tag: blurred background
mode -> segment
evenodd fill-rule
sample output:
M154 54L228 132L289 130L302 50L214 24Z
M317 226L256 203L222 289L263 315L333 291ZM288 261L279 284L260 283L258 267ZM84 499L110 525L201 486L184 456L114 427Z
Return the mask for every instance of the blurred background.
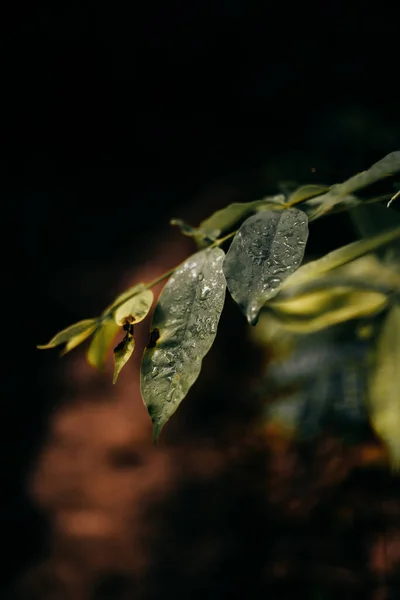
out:
M242 315L228 301L218 337L200 380L168 426L158 447L152 445L149 422L138 393L139 351L112 387L110 366L106 375L87 368L81 349L60 360L57 351L40 352L34 347L70 323L98 314L116 294L138 281L150 279L179 262L192 250L191 242L169 226L169 217L181 217L194 224L231 201L251 200L277 191L283 183L337 183L399 148L400 122L396 84L398 36L396 15L379 6L369 10L340 2L300 4L245 3L240 0L134 4L77 2L73 1L8 7L3 57L4 134L2 138L4 313L5 336L2 385L1 518L2 546L0 595L8 600L119 600L169 598L315 598L399 598L395 572L400 560L399 483L383 469L363 469L363 449L351 453L336 436L321 435L305 453L261 428L261 397L251 392L268 359L250 340ZM356 238L354 227L346 214L324 220L311 230L310 252L320 254ZM138 332L138 346L146 342L148 320Z

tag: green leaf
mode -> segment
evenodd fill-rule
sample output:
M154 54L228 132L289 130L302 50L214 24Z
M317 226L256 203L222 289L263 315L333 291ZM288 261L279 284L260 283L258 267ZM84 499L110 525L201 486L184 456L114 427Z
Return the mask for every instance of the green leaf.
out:
M216 212L202 222L199 227L199 231L201 231L201 235L195 236L197 243L201 246L204 242L204 237L214 240L218 238L222 233L228 231L240 221L247 216L257 211L274 207L279 209L283 209L283 205L285 198L282 194L245 203L233 203Z
M137 323L143 320L149 312L154 298L153 293L150 289L146 289L121 304L115 311L115 320L118 325L123 325L127 320L131 323Z
M135 344L133 333L133 326L130 327L121 343L114 349L114 367L113 384L115 384L119 375L119 374L131 356L134 350Z
M400 227L370 238L354 242L331 252L321 258L303 265L282 283L281 290L285 290L292 286L300 286L328 272L354 260L359 257L395 240L400 238Z
M90 344L87 354L87 359L89 364L103 371L107 355L111 347L113 341L121 327L116 324L113 317L109 316L102 321L96 331Z
M87 319L76 323L59 332L46 344L37 346L38 349L50 349L62 344L66 344L63 354L71 350L88 338L95 330L98 322L96 319Z
M328 186L324 186L312 184L301 187L297 189L289 195L287 202L288 206L292 206L310 198L324 194L330 189Z
M145 290L145 284L139 283L126 290L119 295L115 299L103 312L103 316L107 315L115 310L126 301L130 299L144 290Z
M212 242L215 238L212 239L207 237L207 235L200 229L194 227L190 225L181 219L174 218L170 220L170 224L178 227L183 235L194 238L199 242Z
M268 305L280 319L284 327L295 333L312 333L351 319L371 316L381 311L387 306L388 300L387 295L375 291L357 290L348 287L342 286L335 288L311 291L304 293L292 298L269 302Z
M332 186L327 194L314 200L307 202L310 204L319 204L319 206L313 214L313 218L317 218L332 208L336 204L342 201L346 197L351 195L355 192L397 172L400 171L400 151L396 151L388 155L376 163L369 169L355 175L343 183Z
M216 335L218 323L224 304L226 284L222 269L222 263L225 255L222 249L215 247L198 252L185 261L173 274L162 291L153 315L151 340L144 353L141 370L141 391L143 400L148 410L154 426L154 439L157 440L162 428L177 409L200 373L202 360L211 347Z
M303 258L308 234L308 223L307 216L302 211L292 208L283 212L265 211L248 218L242 225L233 240L225 259L223 267L229 291L247 318L250 324L256 325L261 307L271 298L277 294L283 281L298 268Z
M400 467L400 347L400 306L394 304L387 316L381 330L376 349L376 355L368 389L369 403L368 410L372 425L379 436L387 446L393 469L398 471Z

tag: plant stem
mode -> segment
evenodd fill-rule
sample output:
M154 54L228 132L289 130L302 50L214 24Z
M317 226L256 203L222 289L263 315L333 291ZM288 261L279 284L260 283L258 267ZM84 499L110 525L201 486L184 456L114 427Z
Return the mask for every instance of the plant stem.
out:
M122 301L112 307L112 313L123 304L132 298L145 290L150 289L159 283L171 276L177 269L181 265L177 265L154 279L143 286L144 287L139 288L132 292L132 295L124 297ZM211 248L219 246L227 240L233 237L237 232L236 230L232 232L221 238L216 240L211 244L207 247ZM104 318L108 317L104 314Z

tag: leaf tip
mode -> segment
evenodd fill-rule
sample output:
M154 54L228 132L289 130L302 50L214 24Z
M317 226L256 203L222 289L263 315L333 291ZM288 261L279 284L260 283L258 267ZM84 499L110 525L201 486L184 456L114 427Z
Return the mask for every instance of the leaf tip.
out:
M260 309L253 304L252 304L247 308L246 312L246 316L247 320L250 325L255 326L258 322Z

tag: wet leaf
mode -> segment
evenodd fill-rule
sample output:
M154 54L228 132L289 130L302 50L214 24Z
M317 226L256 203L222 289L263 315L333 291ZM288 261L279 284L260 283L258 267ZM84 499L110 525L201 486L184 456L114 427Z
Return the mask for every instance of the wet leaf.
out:
M248 218L242 225L233 240L225 259L223 267L228 288L233 298L238 304L248 321L254 326L257 322L259 313L263 305L271 298L277 294L283 281L298 268L303 258L308 234L308 223L307 216L302 211L292 208L281 212L265 211Z
M285 290L292 286L299 286L315 279L362 256L399 238L400 238L400 227L370 238L356 241L331 252L321 258L303 265L282 283L281 290Z
M135 344L133 333L133 326L126 334L124 338L120 344L114 349L114 367L113 384L115 384L120 373L122 369L125 365L131 356L134 350Z
M145 289L123 303L115 311L115 320L118 325L123 325L127 320L131 323L137 323L143 320L148 315L154 299L153 292L149 289Z
M90 364L100 370L104 369L106 358L115 337L120 329L120 326L116 324L113 317L109 316L103 320L97 329L90 344L87 354L87 359Z
M201 236L195 236L198 244L204 246L204 237L214 240L218 238L223 233L228 231L244 218L249 215L257 211L275 207L282 210L285 197L280 194L275 196L269 197L254 201L245 203L233 203L220 210L217 211L208 218L200 223L199 229L202 233Z
M378 340L375 359L370 379L368 410L371 422L375 430L387 447L389 452L393 469L398 471L400 467L400 347L400 306L394 305L389 312L382 327Z
M332 186L327 194L309 203L315 203L320 205L313 214L313 218L317 218L332 208L336 204L340 202L345 198L353 193L378 181L394 174L400 170L400 151L396 151L388 155L376 163L369 169L355 175L343 183Z
M293 332L300 333L311 333L356 318L371 316L381 311L387 306L388 300L387 295L373 291L362 291L344 287L312 291L295 297L278 301L272 301L268 305L281 320L284 327Z
M163 426L174 413L199 375L203 358L209 350L215 338L220 315L224 304L226 284L222 269L222 264L225 254L221 248L204 249L191 256L177 269L163 289L155 309L152 324L152 331L156 332L144 353L141 371L141 389L143 400L148 410L154 426L154 439L157 440Z
M86 339L95 331L97 324L97 319L87 319L76 323L59 332L46 344L37 346L38 349L48 349L53 348L59 345L66 344L64 351L64 354L74 348Z

